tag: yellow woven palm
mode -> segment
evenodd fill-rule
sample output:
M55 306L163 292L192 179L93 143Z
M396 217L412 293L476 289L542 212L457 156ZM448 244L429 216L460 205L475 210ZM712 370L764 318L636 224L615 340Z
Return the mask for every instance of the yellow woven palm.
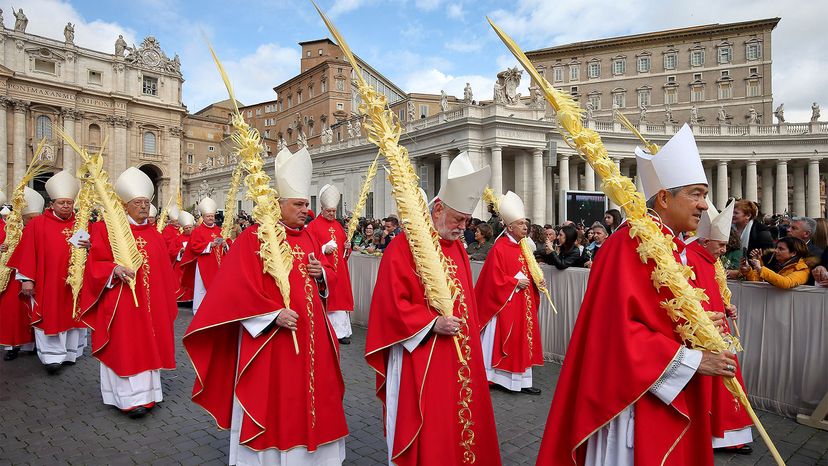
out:
M366 82L357 61L343 37L314 2L317 10L345 56L353 68L356 79L357 89L362 101L359 106L359 111L366 116L364 128L368 135L368 140L377 146L387 161L390 173L388 177L396 204L415 264L416 272L424 288L427 303L440 314L446 316L453 314L455 300L460 291L448 275L449 265L440 245L439 236L432 222L429 209L419 191L419 180L410 161L407 149L398 144L402 130L394 114L388 107L386 97ZM459 359L464 362L456 337L455 344Z
M6 265L20 241L22 235L23 225L21 212L26 206L26 202L24 194L25 187L36 177L44 173L46 168L41 158L45 142L45 138L39 142L35 151L34 156L22 178L15 187L11 198L12 212L7 216L5 228L6 236L4 243L7 247L6 251L0 254L0 293L5 290L14 272Z
M137 273L143 262L143 257L139 251L128 220L126 211L120 199L115 192L103 167L103 158L91 156L83 149L62 129L58 127L56 129L59 136L80 156L85 167L84 179L94 186L97 202L102 208L102 216L108 233L110 246L115 264L125 267ZM135 290L135 280L130 280L128 284L132 293L135 306L139 306Z
M229 94L230 99L234 106L234 112L231 118L231 125L234 131L231 136L239 162L239 178L242 170L247 172L244 182L247 189L246 198L254 202L252 216L258 224L257 236L260 243L260 256L263 262L264 272L271 276L276 283L286 308L290 308L290 288L289 275L293 267L293 257L290 246L286 239L285 227L280 223L281 217L278 193L270 185L270 178L264 170L263 147L259 133L246 122L238 108L231 83L225 70L211 46L210 51ZM297 339L293 331L294 351L299 352Z
M156 228L159 233L162 233L167 224L171 202L172 202L173 198L171 195L170 197L162 210L160 215L156 222Z
M717 352L729 350L732 345L731 336L722 336L700 304L708 299L704 291L691 286L687 280L692 274L692 269L675 261L673 253L674 245L671 237L662 234L661 229L647 213L646 202L642 194L637 192L632 180L620 174L618 166L610 159L598 133L583 126L582 111L570 95L556 89L541 75L515 42L489 19L490 24L501 39L544 93L545 98L556 112L556 118L567 143L578 151L602 178L602 189L614 203L623 207L627 213L627 221L631 225L630 234L640 242L637 251L642 261L656 264L652 276L653 285L658 289L667 288L674 297L661 303L662 307L677 324L675 330L685 342L692 347ZM785 464L752 408L742 387L734 378L722 378L726 387L745 407L778 464Z

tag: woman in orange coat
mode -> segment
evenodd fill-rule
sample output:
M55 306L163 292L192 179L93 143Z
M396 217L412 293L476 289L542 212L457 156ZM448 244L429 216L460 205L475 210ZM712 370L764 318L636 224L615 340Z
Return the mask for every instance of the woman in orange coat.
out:
M762 264L761 251L757 249L751 252L751 257L749 261L749 266L743 262L741 267L748 281L765 281L779 288L790 289L806 283L811 272L803 259L808 253L807 247L803 241L797 238L783 237L778 240L774 254L767 266Z

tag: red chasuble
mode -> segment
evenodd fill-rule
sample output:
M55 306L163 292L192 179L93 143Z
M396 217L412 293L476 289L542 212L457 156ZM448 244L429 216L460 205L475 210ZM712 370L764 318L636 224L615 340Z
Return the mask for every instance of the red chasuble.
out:
M739 430L752 425L752 421L742 405L737 401L718 377L711 380L712 401L711 406L711 426L713 437L724 438L725 431ZM695 278L692 282L695 287L704 289L709 298L709 302L701 302L706 311L725 312L725 307L718 283L715 277L715 263L717 259L708 251L696 241L692 241L687 247L687 261L695 273ZM744 390L744 384L738 359L735 363L736 367L736 377ZM729 325L725 330L729 335L730 331Z
M443 252L453 265L454 277L463 291L455 304L454 315L466 320L458 337L467 364L460 363L452 337L431 334L413 352L403 349L397 415L392 455L394 463L401 466L449 464L455 465L470 464L463 459L474 459L474 465L500 465L499 446L480 342L472 275L467 254L461 242L440 240ZM366 360L376 372L377 396L386 408L385 389L388 359L391 347L413 337L440 315L426 304L424 289L415 272L415 266L405 234L399 234L385 250L379 268L371 306L366 345Z
M178 234L177 231L175 236L170 244L169 252L174 271L177 278L178 288L176 292L177 302L188 302L193 300L194 288L194 267L189 269L190 273L186 273L185 268L182 261L176 260L180 251L185 248L190 239L191 235L184 233Z
M105 224L97 221L90 228L92 246L88 256L80 300L82 312L81 320L94 331L92 341L92 354L120 377L133 376L142 372L163 369L171 370L175 368L174 345L174 322L178 313L174 294L176 283L164 241L153 225L130 225L139 250L145 261L136 273L135 290L139 306L135 307L130 287L117 278L113 278L114 287L105 288L115 267Z
M487 256L475 287L475 293L481 330L490 322L493 317L497 316L495 335L492 356L492 367L514 373L523 373L532 366L543 365L543 355L538 320L540 294L522 255L521 247L504 234L497 240ZM520 271L529 279L530 285L522 290L516 290L517 281L515 277Z
M347 260L343 255L345 249L346 233L343 227L336 221L329 221L320 215L310 222L307 228L320 245L320 252L316 255L321 255L321 246L333 239L337 246L337 251L331 255L327 255L328 261L336 273L335 282L331 286L329 297L326 301L326 307L328 311L345 311L352 312L354 307L354 301Z
M319 254L320 246L305 230L287 229L287 240L294 252L294 266L290 273L290 307L299 314L296 334L300 354L295 353L291 332L276 326L254 339L240 324L241 320L274 312L285 307L279 290L273 278L265 273L259 256L258 225L253 225L245 230L235 241L216 277L216 284L207 295L182 340L196 371L192 400L207 410L222 429L230 428L234 394L243 408L240 443L255 450L274 448L285 451L298 446L314 452L319 446L339 440L348 434L343 405L344 385L339 366L338 344L323 307L317 282L307 274L308 254L313 253L322 262L326 275L334 272Z
M32 325L44 331L45 335L54 335L75 328L84 328L83 324L73 319L73 297L70 286L66 283L72 247L68 240L72 235L75 222L74 213L66 220L59 219L48 207L44 212L27 223L20 241L7 265L34 281L35 302L31 316Z
M213 247L209 254L202 254L209 243L221 236L221 227L215 224L211 227L208 227L202 223L194 228L191 234L184 254L181 261L186 276L194 276L196 263L205 289L209 290L212 282L218 270L224 255L223 247Z
M707 410L703 403L705 377L696 374L669 406L648 391L668 369L682 342L674 330L675 324L658 303L673 297L667 289L657 292L650 277L655 264L642 262L636 250L639 241L631 237L629 224L625 223L607 239L601 250L602 260L595 263L590 273L588 285L557 384L538 458L537 464L555 466L583 464L588 438L629 406L634 405L634 461L637 466L664 465L714 465ZM683 247L683 243L673 240L677 247Z
M21 286L20 282L12 275L6 288L0 295L0 346L20 346L34 341L33 333L31 327L31 317L30 300L20 296ZM0 217L0 245L5 242L6 235L5 230L6 224Z
M171 224L167 224L162 231L161 234L167 246L169 247L173 246L174 241L181 233L178 227Z

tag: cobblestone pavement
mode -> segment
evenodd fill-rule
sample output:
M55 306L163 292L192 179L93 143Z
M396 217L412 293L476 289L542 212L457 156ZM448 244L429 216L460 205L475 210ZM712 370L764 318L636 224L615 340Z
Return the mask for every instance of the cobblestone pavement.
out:
M87 355L74 366L66 367L58 376L47 376L35 355L24 355L11 362L0 361L0 465L15 464L181 464L185 465L226 464L229 432L218 430L208 414L189 400L195 374L179 341L191 318L188 309L182 309L176 324L178 370L162 373L165 400L145 418L131 421L115 409L102 405L99 387L99 363ZM345 405L350 432L347 442L347 465L384 465L386 453L381 420L381 407L374 395L374 375L363 359L365 330L355 327L354 343L342 348L342 366L346 383ZM516 395L492 390L504 465L534 464L560 366L548 363L543 367L534 371L535 385L544 390L541 396ZM761 411L760 416L789 465L828 465L828 433L799 425L792 420ZM717 465L773 465L761 440L753 444L755 452L749 456L716 454Z

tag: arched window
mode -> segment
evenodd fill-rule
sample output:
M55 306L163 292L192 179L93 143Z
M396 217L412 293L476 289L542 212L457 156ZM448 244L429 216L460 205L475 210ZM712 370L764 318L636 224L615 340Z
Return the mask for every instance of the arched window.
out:
M99 125L95 124L90 124L88 131L89 135L88 136L89 144L100 148L101 142L101 129Z
M37 142L44 138L48 140L52 140L52 121L47 115L41 115L36 118L35 138Z
M143 135L143 152L147 154L156 154L157 145L156 144L156 135L152 132L147 131Z

